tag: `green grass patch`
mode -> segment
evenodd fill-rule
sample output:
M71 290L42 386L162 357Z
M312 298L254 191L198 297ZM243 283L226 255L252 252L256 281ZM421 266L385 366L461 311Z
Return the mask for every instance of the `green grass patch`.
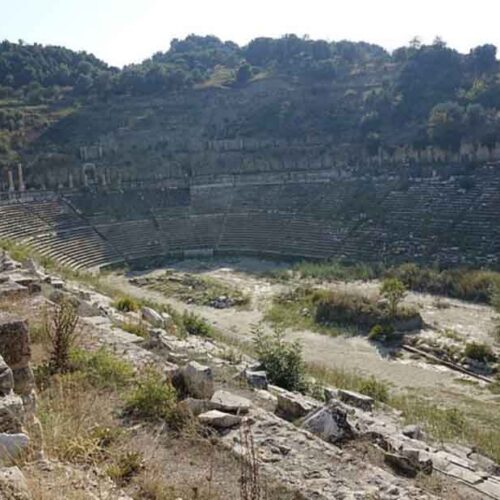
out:
M306 366L306 372L318 381L336 388L359 392L371 397L380 402L389 402L390 387L388 382L382 380L378 380L374 377L368 377L362 376L352 371L334 368L315 363L308 363Z
M353 335L369 331L374 327L380 325L386 329L392 326L397 327L405 322L414 320L417 325L420 321L420 317L417 311L411 308L400 306L393 314L387 304L358 294L307 287L298 287L293 290L285 292L274 297L271 305L264 315L264 319L277 326L286 328L290 327L306 329L335 336L344 333Z

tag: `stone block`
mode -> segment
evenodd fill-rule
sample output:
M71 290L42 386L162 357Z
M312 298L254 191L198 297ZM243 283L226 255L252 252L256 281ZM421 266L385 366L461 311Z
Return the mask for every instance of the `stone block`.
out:
M315 411L306 418L302 424L302 428L320 437L327 442L335 443L344 442L354 437L355 433L347 418L347 412L336 404L332 403Z
M262 370L255 371L251 370L245 370L244 375L246 381L250 387L257 389L261 389L266 390L268 386L268 381L266 372Z
M35 381L34 377L33 372L30 366L19 368L13 370L14 388L15 392L20 395L25 395L30 394L35 387Z
M0 396L4 396L9 394L12 390L14 386L14 382L12 370L10 368L5 362L3 358L0 355Z
M192 397L203 399L210 399L214 392L214 383L212 369L195 361L190 361L182 370L183 381L188 392Z
M224 412L237 413L246 413L249 411L251 404L249 400L243 397L238 396L231 393L227 391L221 390L217 390L213 395L210 401L213 408Z
M225 429L233 427L239 425L241 422L241 417L236 415L225 413L218 410L213 410L206 412L199 415L199 421L204 424L217 429Z
M147 307L142 307L141 312L142 318L153 326L157 328L164 328L165 322L164 318L156 311L154 309Z
M0 461L4 462L9 461L16 458L20 456L23 451L27 448L30 442L29 438L26 434L22 433L17 433L13 434L7 433L0 433Z
M19 396L12 393L1 398L0 399L0 432L5 432L16 433L22 430L24 419L24 408L22 398Z
M0 312L0 354L11 369L23 368L28 366L31 356L31 350L29 334L27 325L25 321L9 313Z
M371 411L373 407L374 402L373 398L357 392L340 389L337 392L340 400L346 404L359 408L365 411Z
M294 420L305 416L320 405L299 394L284 391L277 394L277 413L284 418L288 420Z
M20 469L16 466L12 467L6 467L0 468L0 491L2 494L2 498L13 500L31 500L32 498L28 485L24 476Z

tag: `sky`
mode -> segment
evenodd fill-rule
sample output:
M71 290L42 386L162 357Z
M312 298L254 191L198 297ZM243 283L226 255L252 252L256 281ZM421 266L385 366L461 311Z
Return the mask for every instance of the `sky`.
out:
M500 0L492 0L326 0L64 0L0 0L0 40L34 42L64 46L76 50L85 50L113 65L118 66L141 61L158 51L168 50L170 39L184 37L192 33L202 35L213 34L224 40L232 40L241 45L258 36L276 37L289 33L334 41L344 39L376 43L390 50L408 43L413 37L418 36L427 44L437 36L442 37L448 45L466 53L472 47L486 43L492 43L500 47L500 30L497 23L500 18Z

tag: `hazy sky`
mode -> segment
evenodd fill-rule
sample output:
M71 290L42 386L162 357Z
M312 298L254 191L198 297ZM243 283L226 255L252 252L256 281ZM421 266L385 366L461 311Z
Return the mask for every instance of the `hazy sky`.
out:
M121 65L142 60L157 51L167 49L172 38L191 34L214 34L225 40L233 40L242 45L257 36L279 36L287 33L306 34L313 38L363 40L393 49L406 43L417 34L426 42L431 42L437 34L445 39L449 45L463 51L484 43L493 43L500 47L500 0L494 0L301 0L30 0L0 0L0 39L62 45L78 50L86 50L114 65Z

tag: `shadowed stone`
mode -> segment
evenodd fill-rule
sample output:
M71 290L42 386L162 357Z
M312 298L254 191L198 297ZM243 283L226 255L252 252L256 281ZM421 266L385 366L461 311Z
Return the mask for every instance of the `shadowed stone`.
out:
M10 368L14 371L15 369L27 367L31 357L31 351L29 335L27 325L25 321L9 313L1 312L0 315L0 354Z

